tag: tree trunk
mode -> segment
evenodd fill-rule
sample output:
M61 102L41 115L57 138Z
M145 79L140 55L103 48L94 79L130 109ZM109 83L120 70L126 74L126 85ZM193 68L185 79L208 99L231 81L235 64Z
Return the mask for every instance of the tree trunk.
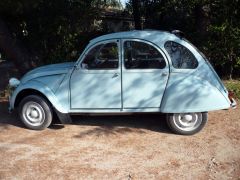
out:
M207 34L207 30L210 23L210 19L209 15L210 9L209 5L200 3L196 5L195 8L196 24L197 30L199 33L199 34L201 37L202 38Z
M27 50L27 49L20 45L20 44L11 34L5 22L0 17L0 50L6 55L7 59L13 61L13 62L19 71L20 74L23 74L34 66L33 62L34 62L35 57L31 55L30 54Z
M229 61L230 60L229 74L229 80L232 80L233 68L233 60L232 53L231 53L230 57Z
M142 28L141 24L140 9L140 5L139 0L132 0L133 13L135 25L135 29L137 30L141 30Z

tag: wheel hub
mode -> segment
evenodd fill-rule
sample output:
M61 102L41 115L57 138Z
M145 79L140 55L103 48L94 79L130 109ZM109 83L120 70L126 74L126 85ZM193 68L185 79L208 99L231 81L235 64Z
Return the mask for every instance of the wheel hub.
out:
M186 114L188 115L184 115L183 118L185 120L189 122L192 121L193 118L192 115Z
M30 113L30 116L33 118L37 118L39 116L39 112L35 109L32 109Z
M43 123L45 118L45 114L43 109L40 104L39 104L35 102L29 101L31 102L28 102L24 105L23 110L23 114L25 121L26 121L30 124L34 126L38 126L42 124Z
M201 124L202 118L201 113L183 113L179 114L174 114L174 124L180 129L186 131L191 131L195 129Z

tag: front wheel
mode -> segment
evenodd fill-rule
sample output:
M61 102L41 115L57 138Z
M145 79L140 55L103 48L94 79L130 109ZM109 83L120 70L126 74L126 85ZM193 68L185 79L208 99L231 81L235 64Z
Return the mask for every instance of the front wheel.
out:
M35 95L30 95L26 97L20 102L19 109L19 115L22 121L26 126L27 127L34 130L41 130L46 128L51 124L53 115L51 107L47 101L43 98L39 96Z
M198 113L178 113L168 114L167 119L168 124L171 130L176 133L178 134L185 135L192 135L200 131L205 125L208 119L208 113L206 112Z

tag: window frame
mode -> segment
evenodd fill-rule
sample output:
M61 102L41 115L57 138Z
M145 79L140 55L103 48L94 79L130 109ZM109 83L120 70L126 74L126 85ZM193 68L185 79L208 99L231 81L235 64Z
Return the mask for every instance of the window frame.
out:
M121 69L121 52L120 39L111 39L107 40L99 41L98 42L91 44L91 41L89 45L90 46L87 46L82 54L79 59L79 62L77 66L77 69L81 69L82 72L91 73L108 73L117 72L119 73ZM116 43L118 48L118 67L116 68L93 69L88 69L83 67L82 65L85 59L85 58L90 51L97 46L101 44L107 44L110 43Z
M165 53L160 47L153 43L149 41L141 39L134 38L130 39L132 38L125 38L121 40L121 44L122 54L121 53L122 59L122 65L123 71L136 72L153 72L167 70L168 72L169 68L169 62L167 57ZM142 68L133 68L135 69L127 68L125 67L124 50L124 43L127 41L132 41L144 43L149 45L153 47L161 54L165 61L165 67L161 69L159 68L151 69L153 68L140 69Z

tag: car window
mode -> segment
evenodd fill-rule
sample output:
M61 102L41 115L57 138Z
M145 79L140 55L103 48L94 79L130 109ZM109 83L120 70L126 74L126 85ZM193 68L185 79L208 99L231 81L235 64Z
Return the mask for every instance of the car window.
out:
M118 47L117 43L113 42L109 43L103 44L100 44L94 47L88 52L83 61L82 66L83 68L90 69L113 69L118 68L119 61L118 54Z
M167 41L164 46L168 53L171 58L173 67L179 69L194 69L198 66L198 62L194 55L191 52L191 51L182 45L178 43L171 41Z
M164 58L160 52L154 47L153 46L143 42L133 41L125 41L124 44L124 64L126 69L163 69L166 65L165 59Z

